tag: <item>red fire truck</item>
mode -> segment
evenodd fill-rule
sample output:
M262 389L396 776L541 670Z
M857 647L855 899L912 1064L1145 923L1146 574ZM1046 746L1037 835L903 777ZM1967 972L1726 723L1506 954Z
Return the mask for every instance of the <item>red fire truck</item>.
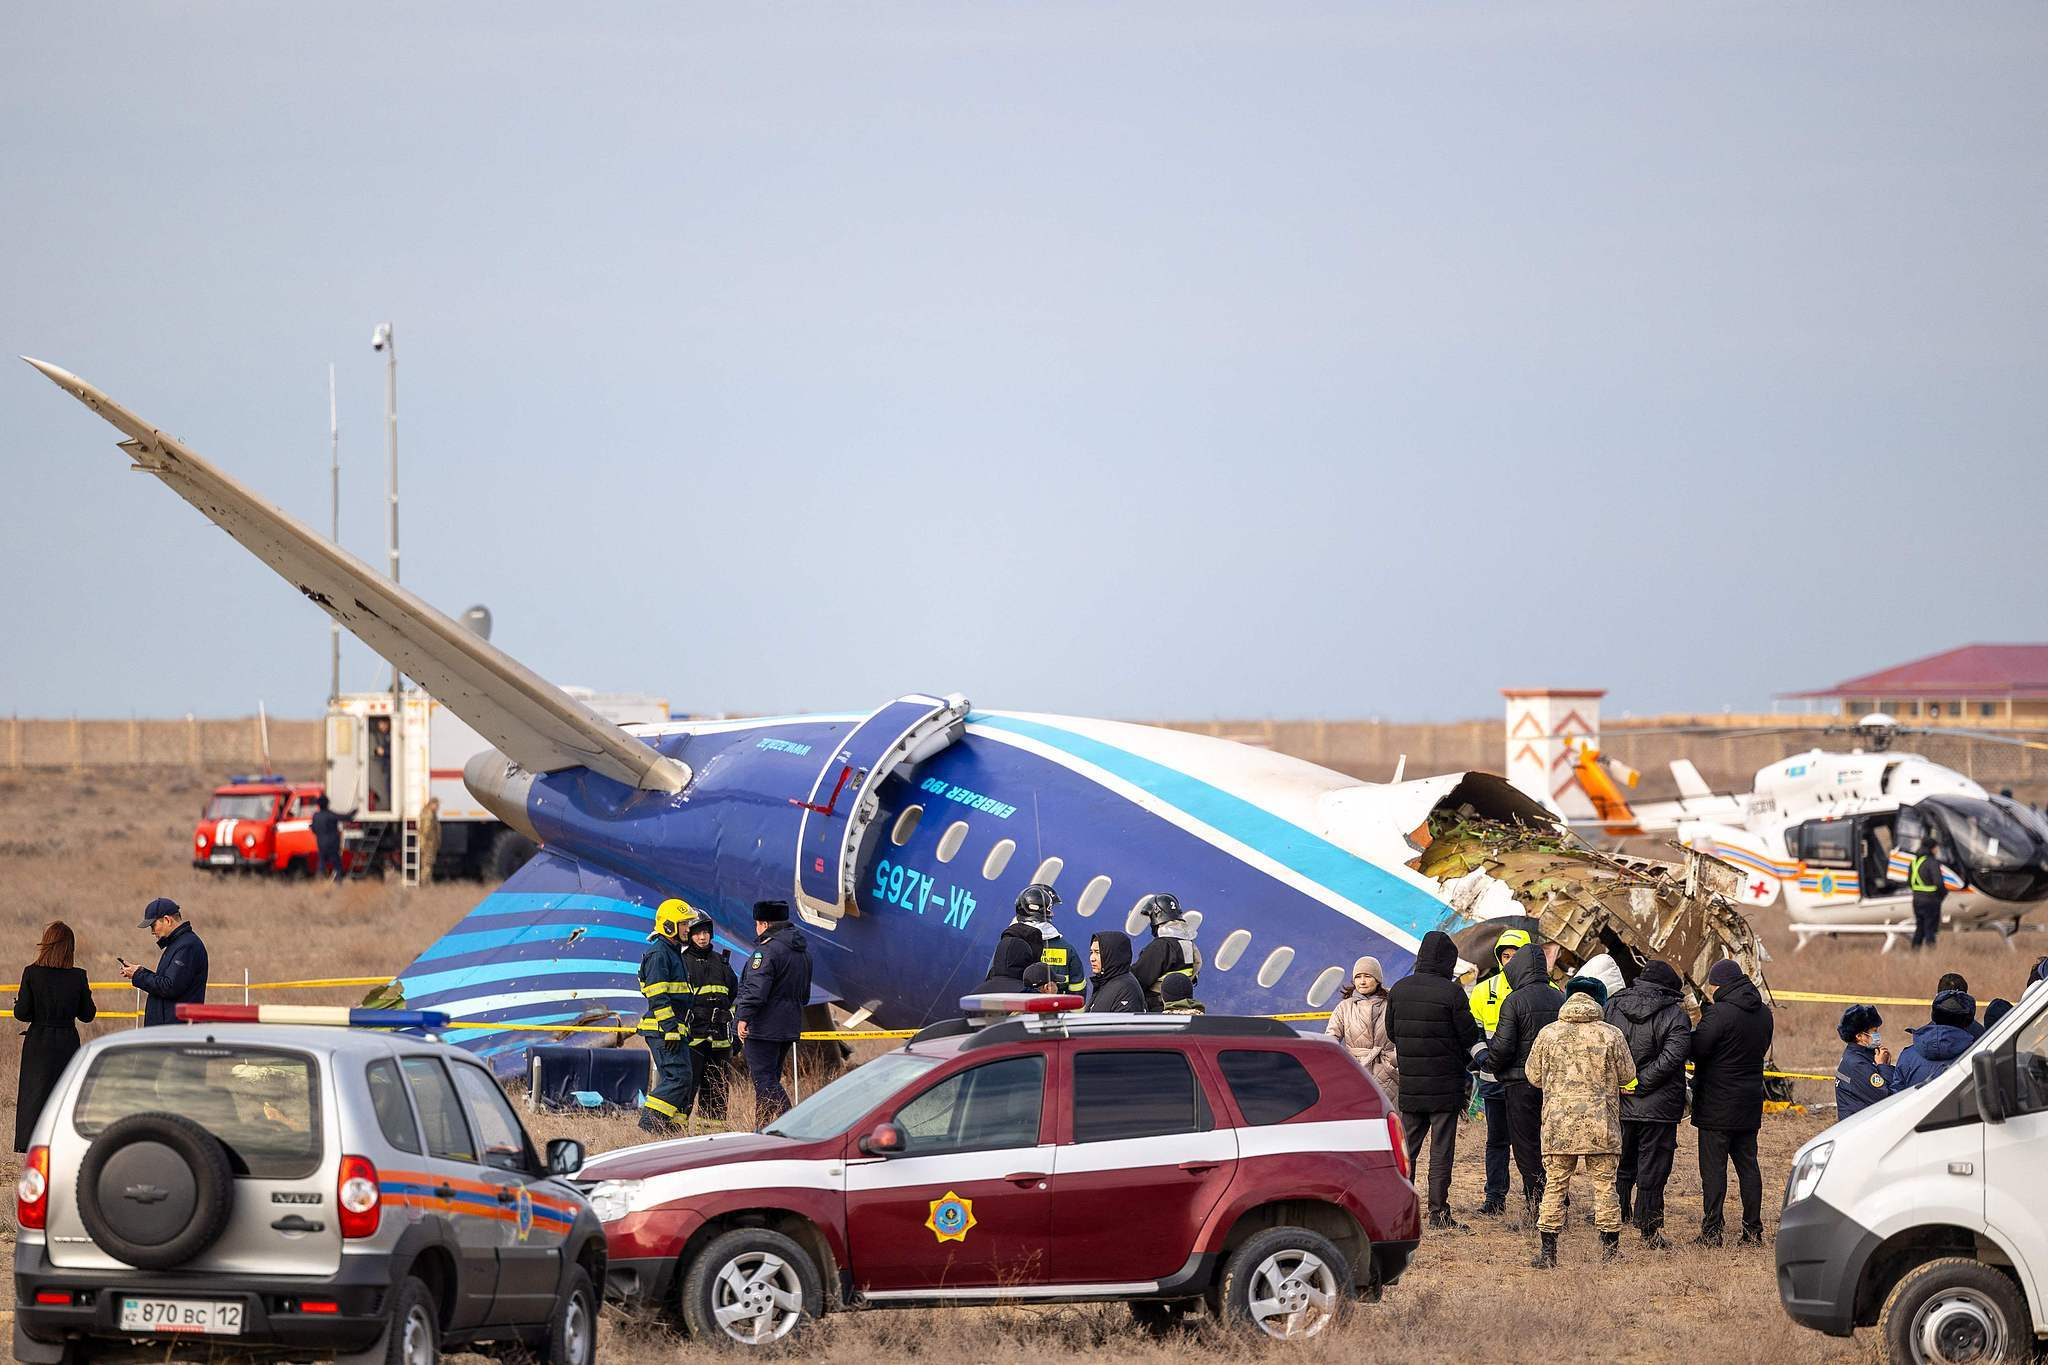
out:
M211 794L198 822L193 841L193 866L220 872L267 872L311 876L317 868L317 853L309 822L324 788L319 783L292 783L279 774L234 775Z

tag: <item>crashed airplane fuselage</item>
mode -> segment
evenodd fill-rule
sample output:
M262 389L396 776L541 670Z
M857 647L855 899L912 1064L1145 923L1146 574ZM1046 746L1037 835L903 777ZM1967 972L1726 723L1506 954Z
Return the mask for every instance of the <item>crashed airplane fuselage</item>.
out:
M979 986L1018 891L1032 881L1052 882L1066 901L1055 920L1078 955L1098 929L1142 930L1134 905L1147 893L1172 890L1191 911L1208 963L1200 993L1210 1011L1268 1015L1327 1008L1360 954L1378 955L1391 978L1405 973L1421 935L1463 915L1424 859L1451 827L1557 832L1549 814L1498 776L1470 772L1382 786L1230 741L1122 722L971 708L963 697L910 693L868 712L619 728L253 493L181 444L64 370L31 363L119 430L136 467L153 474L495 745L465 769L465 782L485 807L542 842L543 852L404 969L397 984L406 1002L490 1026L456 1035L509 1072L545 1033L512 1029L640 1014L636 971L656 903L677 895L713 916L723 942L750 951L755 902L791 902L810 946L816 1000L837 1002L884 1027L911 1027L957 1012L957 998Z

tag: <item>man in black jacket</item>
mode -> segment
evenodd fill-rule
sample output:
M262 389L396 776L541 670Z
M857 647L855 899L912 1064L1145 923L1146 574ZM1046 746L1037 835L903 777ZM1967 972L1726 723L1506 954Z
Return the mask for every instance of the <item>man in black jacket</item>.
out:
M1139 902L1138 911L1146 917L1152 926L1153 939L1138 956L1133 966L1133 973L1145 995L1148 1012L1162 1012L1163 1000L1160 984L1166 975L1181 974L1188 976L1191 996L1203 966L1203 960L1185 913L1174 894L1161 892L1148 895Z
M1673 1166L1677 1126L1685 1111L1685 1068L1693 1031L1682 1001L1682 983L1676 971L1665 961L1651 960L1632 983L1609 1002L1606 1019L1624 1034L1637 1070L1635 1086L1621 1095L1622 1145L1616 1184L1623 1220L1635 1222L1647 1247L1663 1249L1670 1245L1661 1231L1664 1219L1664 1192Z
M160 947L160 961L154 970L121 960L120 973L147 996L142 1024L148 1026L177 1023L175 1008L180 1003L204 1003L209 971L207 950L202 940L183 918L180 906L168 898L160 897L151 901L143 912L140 927L151 930Z
M321 795L316 802L316 813L310 818L309 827L315 839L318 864L317 876L327 878L337 882L343 878L342 857L342 824L354 815L353 811L344 814L332 811L328 797Z
M1757 989L1733 960L1716 961L1707 975L1707 993L1712 998L1690 1040L1689 1053L1695 1067L1692 1121L1697 1129L1704 1216L1697 1245L1721 1246L1728 1164L1735 1166L1742 1209L1741 1245L1763 1245L1761 1213L1762 1184L1756 1148L1764 1100L1764 1066L1773 1035L1773 1018Z
M735 1000L737 1033L755 1091L757 1127L766 1127L791 1106L781 1080L782 1067L802 1031L802 1015L810 997L812 969L804 936L789 920L789 905L782 901L762 901L754 906L757 949L749 960Z
M1092 937L1090 947L1091 988L1087 1008L1091 1012L1147 1013L1144 993L1132 971L1132 946L1129 936L1121 931L1102 931Z
M1542 1093L1528 1082L1525 1070L1529 1052L1540 1030L1557 1019L1565 997L1549 980L1549 964L1542 944L1531 943L1518 949L1506 970L1511 990L1501 1005L1498 1024L1487 1046L1488 1066L1501 1081L1508 1122L1510 1147L1521 1181L1529 1222L1533 1222L1544 1190L1545 1176L1541 1143Z
M1465 1230L1451 1217L1449 1191L1459 1113L1465 1108L1467 1074L1483 1038L1464 992L1454 980L1458 950L1447 934L1431 930L1418 946L1413 973L1390 987L1385 1026L1396 1047L1401 1116L1411 1172L1427 1136L1430 1149L1428 1200L1431 1227L1440 1230Z
M1059 899L1052 887L1034 882L1022 890L1015 901L1013 922L1004 929L998 939L986 977L979 989L980 993L1020 993L1028 989L1023 975L1030 965L1042 961L1045 945L1045 933Z

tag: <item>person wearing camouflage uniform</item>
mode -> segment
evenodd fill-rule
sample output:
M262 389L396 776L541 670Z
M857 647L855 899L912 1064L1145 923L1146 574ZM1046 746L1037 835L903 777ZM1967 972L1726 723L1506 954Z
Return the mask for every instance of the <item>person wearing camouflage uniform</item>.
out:
M1544 1270L1555 1266L1558 1237L1564 1225L1567 1198L1574 1170L1583 1169L1593 1183L1595 1218L1605 1258L1618 1257L1621 1220L1616 1181L1621 1146L1620 1101L1622 1089L1636 1080L1635 1065L1623 1033L1604 1020L1605 988L1599 981L1579 976L1567 985L1567 998L1556 1021L1541 1029L1524 1065L1528 1083L1542 1090L1542 1148L1546 1178L1538 1221L1541 1247L1531 1265Z

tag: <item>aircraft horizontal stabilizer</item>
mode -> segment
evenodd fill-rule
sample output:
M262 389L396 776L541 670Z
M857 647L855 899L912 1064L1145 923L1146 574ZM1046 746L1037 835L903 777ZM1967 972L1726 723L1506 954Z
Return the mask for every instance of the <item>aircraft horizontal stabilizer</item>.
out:
M583 766L631 786L677 792L689 782L689 768L641 742L501 651L254 493L187 448L62 368L24 357L29 363L129 438L119 443L140 468L155 475L384 658L391 661L518 765L538 773Z

